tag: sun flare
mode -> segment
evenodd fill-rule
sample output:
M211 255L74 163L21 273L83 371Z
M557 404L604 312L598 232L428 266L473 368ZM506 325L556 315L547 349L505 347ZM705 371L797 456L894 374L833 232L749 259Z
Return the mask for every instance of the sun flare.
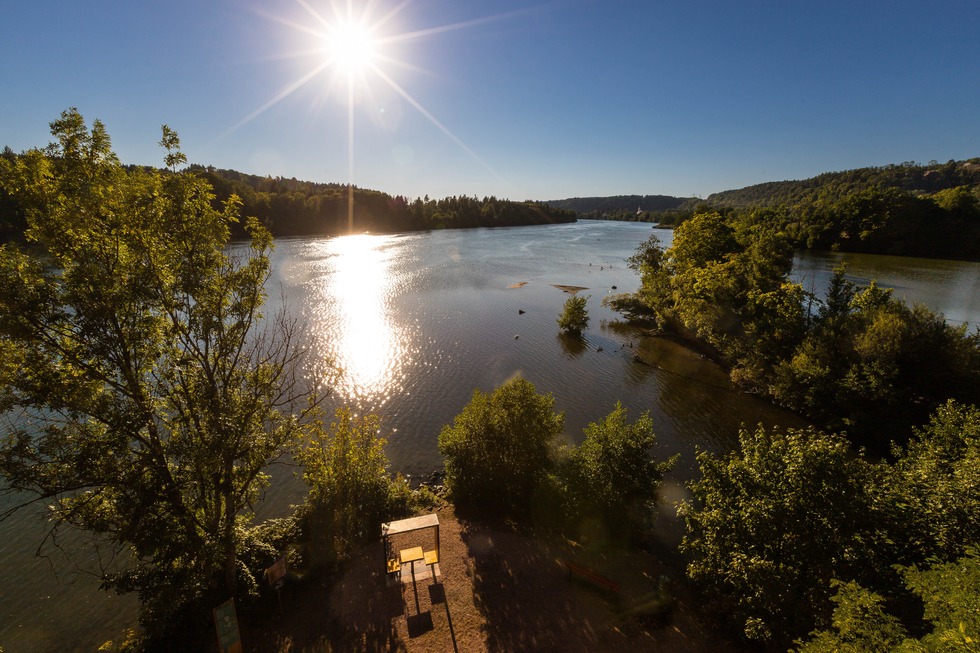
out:
M347 20L333 25L324 36L327 63L350 75L358 75L362 74L374 66L378 53L378 44L368 28L354 21Z
M353 0L294 0L306 15L299 19L258 11L267 18L288 28L290 43L297 34L309 37L296 53L285 53L275 57L303 62L297 77L286 83L271 98L226 130L221 136L227 137L304 88L317 82L321 91L313 106L319 109L327 100L344 105L347 111L348 225L353 230L355 106L376 101L376 89L391 93L416 110L437 129L496 177L503 179L458 136L397 81L392 68L425 73L429 72L410 63L404 48L412 42L435 37L443 33L474 27L482 24L516 17L529 11L525 9L421 29L406 29L400 17L413 0L369 0L365 3L357 3Z

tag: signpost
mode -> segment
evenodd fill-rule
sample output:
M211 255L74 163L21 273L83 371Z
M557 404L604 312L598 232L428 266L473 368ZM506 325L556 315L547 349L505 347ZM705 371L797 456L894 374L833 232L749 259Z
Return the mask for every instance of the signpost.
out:
M280 614L282 614L281 589L284 584L286 573L286 557L282 556L271 566L265 569L265 576L268 584L276 590L279 603Z
M213 609L213 613L219 646L221 653L243 653L243 650L233 598Z

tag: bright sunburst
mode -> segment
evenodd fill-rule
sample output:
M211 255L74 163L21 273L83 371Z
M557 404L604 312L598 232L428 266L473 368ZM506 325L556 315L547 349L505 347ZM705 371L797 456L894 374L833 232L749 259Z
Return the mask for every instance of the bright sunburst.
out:
M353 215L354 127L354 114L359 98L371 98L373 94L371 82L380 83L398 95L448 138L495 176L500 176L468 146L396 81L392 68L418 70L407 61L403 49L398 50L401 56L392 56L389 49L443 33L516 16L525 13L528 9L439 26L414 30L398 28L399 16L413 0L397 0L390 6L383 0L359 2L352 0L320 0L315 4L307 0L295 0L305 13L301 20L289 19L282 15L265 14L266 18L285 25L298 34L307 34L306 47L285 57L305 61L312 61L311 66L282 88L266 102L229 129L225 136L242 127L306 86L318 83L324 96L346 105L348 117L348 182L350 189L348 216L350 223Z
M369 28L351 18L347 18L329 27L323 38L326 60L329 65L336 66L342 71L352 76L361 75L374 66L378 51L378 45Z

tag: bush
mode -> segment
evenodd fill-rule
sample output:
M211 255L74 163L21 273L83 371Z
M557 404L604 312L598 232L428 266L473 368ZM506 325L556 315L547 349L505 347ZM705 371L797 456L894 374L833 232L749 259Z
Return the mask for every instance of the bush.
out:
M587 328L589 319L588 313L586 307L587 297L572 296L564 303L564 311L557 321L562 332L569 335L579 335Z
M640 535L649 527L657 492L662 482L663 476L674 464L676 456L663 463L658 463L649 453L656 440L652 420L647 412L631 424L627 422L627 410L618 402L613 411L600 422L589 424L585 431L586 438L581 445L573 450L564 466L562 475L565 480L567 513L578 536L597 525L607 534L615 539L627 540Z
M554 468L557 439L562 432L563 415L553 412L554 396L538 394L532 383L522 378L514 378L489 394L476 390L469 404L439 434L439 449L445 459L447 488L458 508L479 510L488 515L521 519L528 517L536 495Z
M379 536L381 524L388 519L397 487L388 474L388 461L383 450L386 440L379 436L380 416L371 414L362 416L352 415L349 409L341 407L335 411L336 421L330 425L329 436L320 424L317 433L296 456L304 467L303 478L310 487L309 497L298 513L304 525L304 536L308 545L309 563L314 565L335 560L352 546Z

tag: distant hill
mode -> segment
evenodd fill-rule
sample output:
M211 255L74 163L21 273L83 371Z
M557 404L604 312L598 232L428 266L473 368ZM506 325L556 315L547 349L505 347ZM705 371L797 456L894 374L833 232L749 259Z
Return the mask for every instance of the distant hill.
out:
M980 261L980 157L964 161L932 162L926 164L906 163L825 173L807 180L770 182L713 194L706 199L704 209L749 214L755 219L780 228L800 247L857 252Z
M692 198L683 198L660 195L623 195L606 197L580 197L557 200L551 200L544 203L555 208L570 210L580 214L594 214L589 216L582 215L582 217L599 217L604 214L647 212L658 212L682 209L696 200Z
M565 199L545 202L549 206L574 211L582 218L654 222L664 226L677 226L697 212L717 211L735 218L756 221L783 231L797 247L806 248L980 261L980 157L967 160L922 164L912 162L826 173L804 180L773 181L712 194L706 199L632 195Z
M756 208L782 206L790 207L817 202L836 202L854 193L875 187L895 189L917 195L932 194L956 187L980 185L980 157L964 161L949 161L943 164L932 162L928 164L918 164L911 162L837 172L828 172L806 180L768 182L712 194L704 201L711 206L741 208Z

